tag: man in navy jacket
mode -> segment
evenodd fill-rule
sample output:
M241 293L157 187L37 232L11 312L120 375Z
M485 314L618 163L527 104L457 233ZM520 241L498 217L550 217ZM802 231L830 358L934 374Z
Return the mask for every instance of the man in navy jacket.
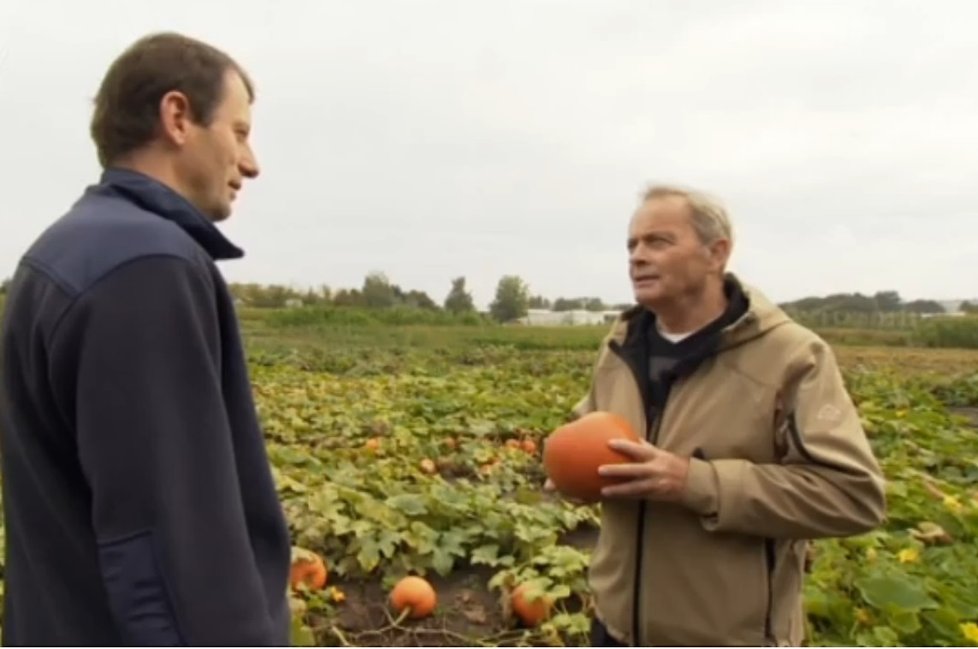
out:
M20 645L288 645L289 616L287 594L290 542L255 411L232 300L214 261L243 255L214 225L230 215L232 202L244 179L258 176L258 167L248 142L253 88L245 72L227 55L206 44L172 33L141 38L113 63L99 89L91 130L105 172L61 218L48 228L23 256L11 283L0 336L0 440L6 541L3 642Z

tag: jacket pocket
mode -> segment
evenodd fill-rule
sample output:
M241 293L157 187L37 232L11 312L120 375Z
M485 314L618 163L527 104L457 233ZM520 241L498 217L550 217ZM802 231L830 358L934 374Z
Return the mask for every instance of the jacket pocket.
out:
M99 544L99 559L104 584L107 591L110 606L126 644L137 646L177 646L185 644L178 630L170 602L156 558L151 534L147 531L131 536Z
M679 646L726 646L733 645L764 646L768 640L766 629L771 600L770 577L764 539L754 536L707 532L696 517L674 508L657 508L651 515L645 546L646 567L644 573L642 596L643 644Z

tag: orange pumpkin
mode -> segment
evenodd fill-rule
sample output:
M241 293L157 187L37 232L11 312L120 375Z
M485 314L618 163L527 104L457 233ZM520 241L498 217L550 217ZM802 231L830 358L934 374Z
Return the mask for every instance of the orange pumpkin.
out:
M521 442L521 447L524 452L531 455L535 454L537 450L537 446L534 440L530 439L526 439Z
M516 587L511 594L511 607L514 613L526 627L534 627L538 625L549 617L552 603L546 596L541 595L531 601L527 593L528 585L524 583Z
M328 578L328 570L322 557L311 551L294 547L292 555L290 575L290 581L292 589L297 590L303 585L309 590L320 590L326 585Z
M421 459L420 466L421 471L427 474L433 474L437 473L437 468L435 462L429 458Z
M639 443L639 438L627 420L613 413L598 411L583 416L556 429L545 439L542 460L546 474L559 492L566 496L589 503L598 501L601 497L601 489L620 481L599 475L598 469L601 465L631 462L631 458L610 448L607 443L612 439L625 439Z
M416 619L425 617L431 614L435 609L437 602L436 592L429 582L423 578L416 576L408 576L401 579L393 588L390 595L390 603L395 612L400 615L406 609L410 609L408 617Z

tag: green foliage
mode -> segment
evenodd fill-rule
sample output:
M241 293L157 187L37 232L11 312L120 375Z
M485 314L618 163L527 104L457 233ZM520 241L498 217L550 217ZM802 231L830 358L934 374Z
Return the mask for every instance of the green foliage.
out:
M407 325L472 325L487 324L487 319L474 312L455 314L448 312L400 306L393 306L385 309L349 307L322 306L271 311L266 317L270 326L277 328L320 326L331 328L338 326L358 327L376 325L394 326Z
M912 345L913 339L913 331L908 329L897 329L841 327L822 327L816 329L818 334L829 343L833 345L843 345L906 347Z
M873 296L857 293L839 293L821 297L809 297L782 304L784 308L794 311L813 313L893 313L902 311L914 313L943 312L943 307L938 303L931 300L916 300L905 303L897 291L889 290L877 291Z
M947 378L943 377L930 380L930 392L947 405L958 407L978 407L978 372L965 375Z
M514 643L545 645L586 643L591 599L586 577L588 550L565 541L570 531L597 525L598 508L576 508L541 495L539 457L507 446L506 439L540 439L566 418L569 407L586 387L599 330L594 328L580 347L519 350L515 345L526 328L494 327L495 337L475 343L462 332L440 337L444 346L466 340L465 347L414 347L408 350L354 349L360 362L330 371L297 371L291 362L256 363L256 386L279 486L299 543L323 552L338 575L350 580L377 580L386 587L408 571L437 577L490 568L484 588L501 594L525 581L556 602L553 616L538 628L525 630ZM858 537L817 541L805 589L810 645L978 645L978 597L974 594L978 565L973 553L978 531L978 441L965 420L950 413L947 406L978 400L978 377L867 369L862 361L846 365L846 380L888 480L888 520L881 529ZM331 642L330 632L313 624L319 642ZM495 629L469 643L493 643ZM436 473L424 472L421 460L435 460ZM371 438L380 440L376 451L366 448Z
M849 310L802 310L795 307L787 307L786 312L803 325L820 330L829 329L851 329L897 331L913 331L921 321L920 313L912 311Z
M459 277L452 280L452 287L444 303L445 310L455 314L474 312L475 308L471 294L465 289L465 277Z
M342 624L344 587L371 583L387 590L397 577L411 572L432 577L482 574L475 586L500 599L499 609L505 613L505 594L519 582L555 601L553 616L537 628L523 629L502 613L475 636L451 636L451 644L586 645L591 602L587 580L588 546L569 540L599 525L598 507L576 507L543 494L539 451L518 446L514 441L533 440L539 449L543 437L561 422L586 388L598 344L607 327L550 328L428 325L391 326L347 320L356 310L333 308L242 313L257 406L267 435L269 457L295 543L321 553L329 564L331 585L321 592L293 592L293 642L299 646L366 643L397 624L354 632ZM846 381L887 479L888 517L881 529L856 537L815 541L812 569L804 583L809 645L953 646L978 643L978 437L966 419L951 412L949 406L978 406L978 376L963 353L893 349L865 353L838 348ZM897 353L896 370L887 369L880 360Z
M916 345L926 347L948 347L970 349L978 349L978 317L969 316L963 317L936 317L922 322L917 329L914 336Z
M519 276L503 276L498 283L494 300L490 306L490 313L498 322L508 322L523 317L527 313L529 301L529 288Z
M387 277L383 273L377 272L372 272L366 276L361 290L361 294L364 306L369 308L388 307L395 305L395 296L394 291Z
M542 574L558 582L546 584L560 605L586 597L586 554L559 543L562 535L582 525L597 525L596 509L577 508L542 494L543 475L537 453L505 444L507 440L533 440L538 446L546 433L564 421L586 378L574 356L555 351L549 358L525 358L507 349L495 354L496 362L446 367L437 355L412 357L413 367L401 367L397 373L360 372L356 375L298 371L282 364L255 364L254 375L258 407L264 423L276 479L297 545L320 552L329 562L331 573L343 579L378 579L386 589L406 573L443 576L485 565L495 571L494 587L515 569L525 578ZM560 634L588 629L583 613L564 613L536 632L541 642ZM435 473L424 470L423 460L435 462Z

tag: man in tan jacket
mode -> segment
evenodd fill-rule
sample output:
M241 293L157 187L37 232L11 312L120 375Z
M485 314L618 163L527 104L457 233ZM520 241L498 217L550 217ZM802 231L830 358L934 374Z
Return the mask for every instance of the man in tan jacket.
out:
M589 576L597 607L592 640L595 645L799 645L805 632L802 593L807 540L864 533L881 524L885 513L884 481L829 345L725 269L732 245L731 227L724 209L703 194L657 186L648 191L630 222L628 240L630 274L637 305L621 315L601 345L589 392L574 410L578 416L597 409L623 415L647 442L610 444L633 459L630 463L601 467L601 473L620 481L603 492L601 532L593 553Z

